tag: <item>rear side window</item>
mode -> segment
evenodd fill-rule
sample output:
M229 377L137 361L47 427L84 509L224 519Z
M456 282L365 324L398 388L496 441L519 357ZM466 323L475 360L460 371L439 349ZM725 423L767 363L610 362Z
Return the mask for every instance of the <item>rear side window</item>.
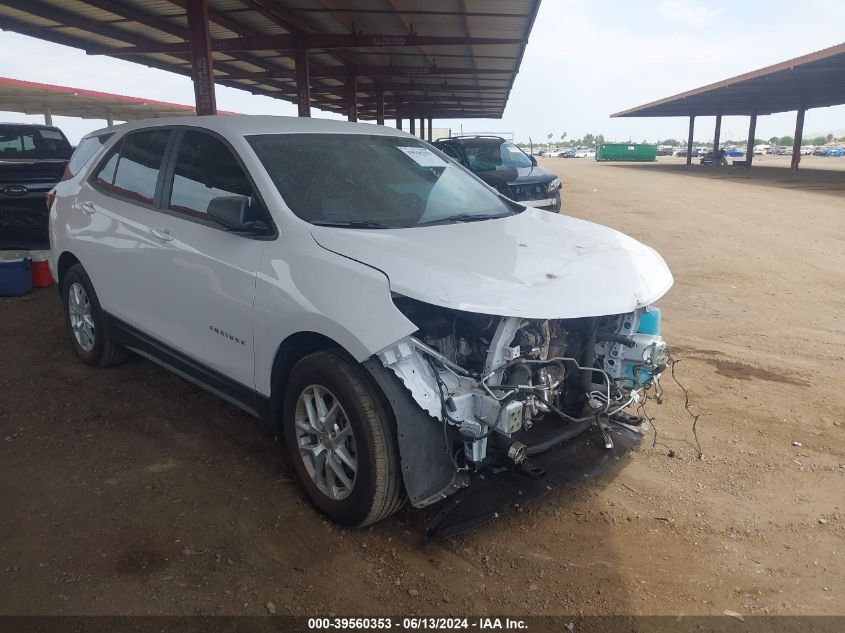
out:
M118 159L118 152L120 145L118 141L118 145L111 151L107 157L99 167L90 182L99 189L105 191L111 191Z
M196 217L206 217L209 200L218 197L240 195L255 199L251 183L233 154L223 142L216 138L205 133L189 130L184 133L180 144L175 165L173 183L168 208L173 211Z
M153 204L160 169L171 131L166 129L155 129L130 133L126 136L120 151L112 187L113 193L144 204ZM104 167L108 167L108 160Z
M91 159L113 134L109 133L83 139L79 144L73 154L67 166L68 176L71 177L77 174Z
M10 124L0 124L0 158L25 159L68 159L72 152L70 144L58 128L30 126Z

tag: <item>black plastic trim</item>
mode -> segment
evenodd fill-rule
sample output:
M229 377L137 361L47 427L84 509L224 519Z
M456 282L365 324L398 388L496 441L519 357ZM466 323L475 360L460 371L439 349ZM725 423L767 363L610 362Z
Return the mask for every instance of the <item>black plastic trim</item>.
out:
M176 350L112 315L106 314L111 336L114 342L131 350L233 404L254 416L263 420L269 424L271 420L271 399L249 387L240 383Z

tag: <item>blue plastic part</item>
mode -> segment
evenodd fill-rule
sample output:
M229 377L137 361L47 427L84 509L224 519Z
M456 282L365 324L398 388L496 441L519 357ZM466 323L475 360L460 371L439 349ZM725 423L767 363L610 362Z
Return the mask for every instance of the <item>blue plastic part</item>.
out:
M661 334L661 309L653 307L648 309L648 311L643 311L640 315L639 327L637 331L639 333L656 336Z
M13 261L4 261L0 258L0 296L16 296L28 293L32 288L32 280L29 259Z
M631 362L627 362L624 366L623 371L625 378L624 387L633 388L637 388L646 384L653 379L653 374L648 370L642 367L636 367L636 377L635 374L635 363Z

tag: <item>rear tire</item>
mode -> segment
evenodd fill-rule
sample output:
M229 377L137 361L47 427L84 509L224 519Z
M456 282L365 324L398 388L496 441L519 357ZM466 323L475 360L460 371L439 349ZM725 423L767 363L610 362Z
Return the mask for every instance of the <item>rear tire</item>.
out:
M402 504L400 464L395 436L395 420L378 387L364 368L340 349L332 349L317 352L305 357L295 365L286 384L283 411L283 429L286 445L298 476L311 499L332 520L347 526L362 527L380 521L397 511Z
M75 264L68 269L62 281L62 295L66 328L71 342L79 358L87 364L96 367L106 367L123 363L128 357L129 351L113 343L106 318L102 310L90 279L81 264Z

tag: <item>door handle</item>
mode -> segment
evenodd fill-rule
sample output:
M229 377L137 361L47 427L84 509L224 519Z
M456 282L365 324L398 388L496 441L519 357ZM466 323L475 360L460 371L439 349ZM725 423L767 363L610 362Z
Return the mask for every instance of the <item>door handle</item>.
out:
M73 206L80 210L87 215L92 215L96 212L96 208L94 204L89 201L85 201L87 202L78 203Z
M151 228L149 232L152 237L159 240L167 242L172 241L174 238L169 228Z

